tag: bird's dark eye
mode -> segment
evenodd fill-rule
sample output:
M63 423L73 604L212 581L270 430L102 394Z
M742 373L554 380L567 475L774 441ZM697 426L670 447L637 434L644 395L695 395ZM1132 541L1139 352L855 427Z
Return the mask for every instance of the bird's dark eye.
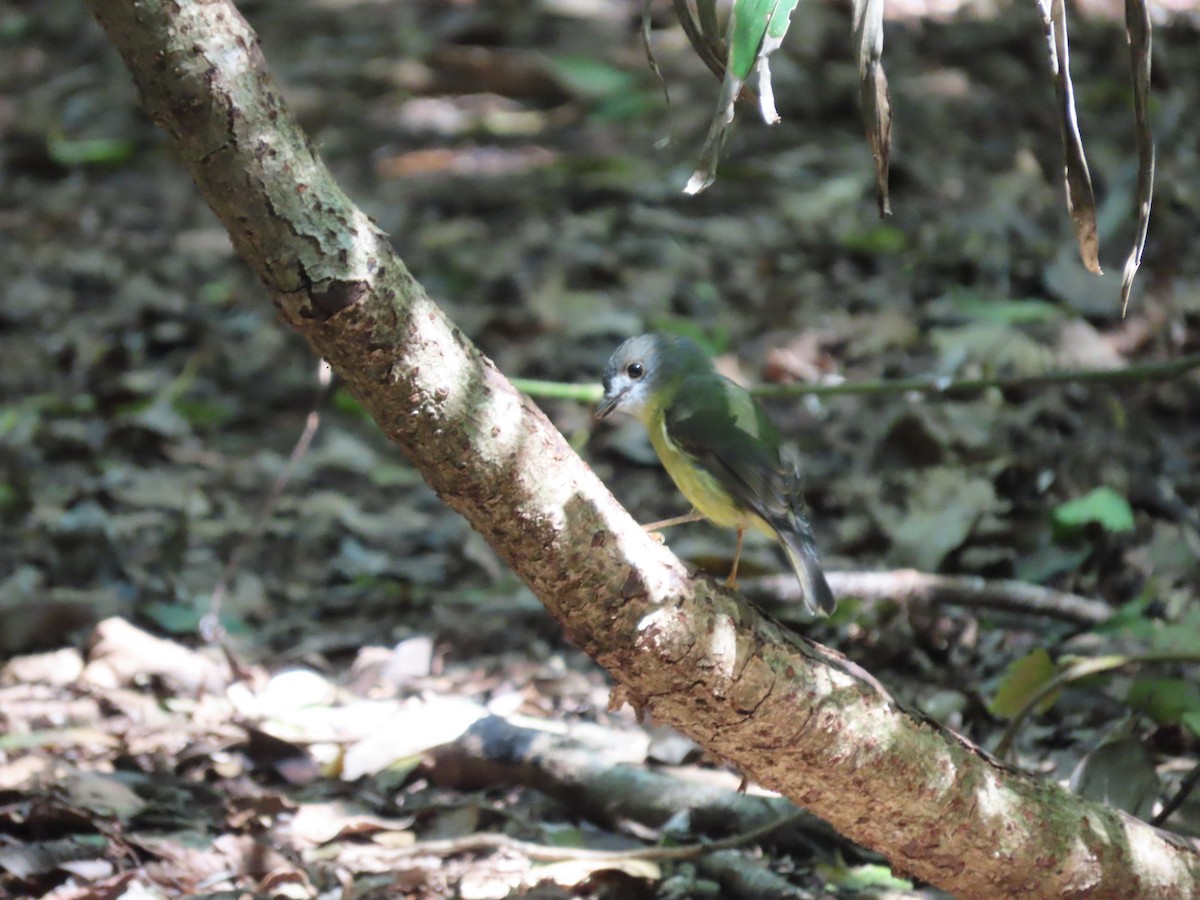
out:
M626 369L626 374L632 379L637 380L644 376L644 366L640 363L635 362L628 365Z

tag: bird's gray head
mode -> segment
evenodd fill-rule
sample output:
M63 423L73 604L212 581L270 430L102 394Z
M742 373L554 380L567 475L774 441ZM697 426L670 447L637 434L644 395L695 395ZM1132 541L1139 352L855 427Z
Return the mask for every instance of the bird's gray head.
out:
M703 352L689 339L658 333L650 333L628 339L618 347L607 363L603 376L604 397L595 414L597 418L604 418L617 410L643 420L673 395L673 387L689 375L711 366Z

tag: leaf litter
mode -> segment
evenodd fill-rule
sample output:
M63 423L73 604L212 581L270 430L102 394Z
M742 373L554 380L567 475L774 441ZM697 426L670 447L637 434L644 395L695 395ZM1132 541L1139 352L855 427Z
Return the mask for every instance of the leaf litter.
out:
M0 266L13 274L0 308L0 654L0 891L63 897L210 895L236 888L292 897L533 893L542 874L516 851L410 854L410 848L493 832L584 849L659 835L659 826L622 827L471 760L455 779L432 777L433 744L463 742L492 717L604 731L636 772L651 752L675 775L697 760L711 774L717 763L683 742L605 710L610 685L491 554L352 409L326 405L315 441L257 534L254 523L309 414L316 389L308 350L283 330L150 125L135 116L129 79L80 6L31 12L19 65L0 73L0 96L13 102L0 196ZM1135 213L1149 203L1146 142L1129 143L1128 71L1115 64L1128 26L1133 69L1146 84L1140 25L1074 16L1069 67L1096 177L1099 246L1120 246L1133 223L1145 282L1125 324L1118 321L1120 287L1086 273L1061 206L1062 155L1036 19L888 21L892 219L878 226L875 161L862 140L862 71L845 47L850 15L800 4L770 70L779 125L742 127L726 138L721 179L696 199L676 196L712 114L712 79L670 18L651 5L651 41L673 105L664 107L622 3L582 12L554 3L513 16L487 4L401 3L342 12L284 3L252 11L268 57L325 154L437 300L509 375L589 383L620 339L653 326L696 334L747 383L1032 374L1066 366L1127 367L1197 351L1193 200L1168 186L1194 182L1187 119L1158 147L1159 207L1146 247ZM1197 460L1195 379L1165 383L982 390L950 401L900 396L769 401L783 429L801 445L811 514L831 567L864 570L895 566L990 578L1021 576L1108 602L1120 616L1108 630L1077 633L1032 614L846 601L844 616L812 631L987 746L999 729L984 709L1014 659L1195 646ZM1157 715L1136 733L1166 793L1198 755L1190 693L1170 688L1194 668L1071 687L1017 735L1018 760L1065 778L1086 758L1103 792L1129 772L1151 784L1145 755L1102 749L1132 696ZM634 430L595 433L579 403L539 400L641 521L684 511ZM1186 27L1159 27L1153 103L1133 94L1137 120L1191 105L1196 72ZM667 538L690 561L727 569L729 536L697 524ZM208 647L194 632L233 552L240 565L221 609L225 648ZM778 853L766 865L815 891L844 868ZM747 548L751 574L778 574L780 562L768 543ZM1130 216L1105 215L1107 180L1134 195ZM647 895L683 870L621 874ZM595 867L561 874L564 896L582 892ZM580 740L584 758L613 759L600 740ZM1194 802L1169 824L1200 828ZM1142 811L1149 788L1123 801Z

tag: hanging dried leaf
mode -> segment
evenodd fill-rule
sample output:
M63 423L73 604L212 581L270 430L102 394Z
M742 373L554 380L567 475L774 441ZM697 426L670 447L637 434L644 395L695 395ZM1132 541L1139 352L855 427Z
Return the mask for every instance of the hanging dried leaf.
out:
M769 56L780 47L789 27L791 16L800 0L781 0L775 6L767 23L766 32L763 36L754 57L752 68L757 77L757 90L759 97L760 114L766 124L773 124L780 119L775 107L769 67Z
M676 14L689 41L707 67L720 79L724 79L725 69L724 59L726 54L724 38L718 27L714 0L696 0L696 17L692 13L687 0L673 0Z
M1155 165L1155 149L1149 121L1148 97L1151 68L1151 24L1145 0L1126 0L1126 29L1131 58L1135 123L1135 135L1139 161L1136 200L1138 220L1134 244L1125 264L1122 282L1122 316L1126 312L1134 279L1140 266L1147 235L1153 192Z
M1095 203L1090 176L1079 130L1069 69L1069 55L1064 0L1038 0L1048 45L1051 68L1057 94L1065 157L1065 176L1068 210L1079 245L1081 258L1086 268L1093 273L1101 274L1098 256L1098 240Z
M757 73L756 85L761 114L767 123L775 123L779 118L775 108L767 56L779 47L790 23L790 16L799 0L737 0L731 9L726 42L712 40L712 29L716 29L716 15L711 1L697 4L697 22L681 16L685 30L693 44L700 39L712 54L719 44L727 44L728 51L718 103L702 151L697 169L687 183L684 193L697 194L714 182L719 153L734 119L734 107L743 87L752 74ZM681 0L677 0L676 9L680 8Z
M703 146L697 168L685 186L684 193L691 195L698 194L713 183L721 149L734 118L734 105L743 82L728 73L722 83L716 110Z
M888 183L892 113L887 79L881 60L883 45L883 0L854 0L852 41L857 55L862 110L875 164L878 202L881 217L891 214Z
M654 55L651 40L651 0L644 0L641 25L641 36L648 65L662 88L666 105L670 107L670 98L668 85Z

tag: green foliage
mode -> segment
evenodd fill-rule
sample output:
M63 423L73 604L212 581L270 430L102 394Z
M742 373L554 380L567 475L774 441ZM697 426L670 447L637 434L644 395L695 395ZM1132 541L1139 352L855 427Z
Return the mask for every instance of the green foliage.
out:
M1127 500L1109 487L1098 487L1084 496L1060 505L1053 513L1054 524L1059 528L1068 532L1080 529L1090 524L1100 525L1105 531L1114 533L1131 531L1135 527L1132 510Z
M1200 653L1200 607L1192 606L1171 622L1148 617L1146 613L1152 595L1152 591L1145 591L1142 595L1123 605L1105 622L1094 630L1099 634L1116 635L1142 642L1151 654L1182 656Z
M19 12L14 10L0 16L0 40L7 42L14 42L27 37L33 33L35 20L33 15Z
M202 304L222 306L230 302L234 295L235 283L232 278L219 278L204 282L198 287L197 297Z
M746 83L753 75L760 114L765 122L772 123L779 119L774 100L768 58L781 44L798 0L733 0L727 26L722 36L715 0L697 0L695 18L679 3L681 22L690 41L709 67L722 81L721 90L696 171L685 188L685 193L696 194L713 183L719 154L735 115L735 105Z
M29 409L28 404L0 407L0 440L6 440L16 443L23 443L27 441L29 435L39 422L39 416L36 410Z
M888 865L868 864L847 867L839 858L837 865L821 864L816 868L826 882L847 891L856 892L869 892L868 896L876 896L878 891L910 891L914 888L912 882L894 875Z
M746 80L757 63L781 41L787 30L792 12L800 0L735 0L731 13L729 54L728 61L729 71L740 80Z
M59 137L52 137L48 142L48 154L53 161L65 167L84 165L103 165L114 166L127 162L133 155L135 148L133 141L127 139L101 138L70 140Z
M1196 710L1190 710L1183 713L1180 718L1181 724L1188 728L1194 735L1200 737L1200 711Z
M1193 605L1173 622L1154 621L1150 638L1150 647L1154 652L1179 654L1190 653L1200 653L1200 607Z
M834 628L841 626L848 626L861 620L863 609L863 604L861 599L853 597L841 597L837 606L825 621L829 627ZM881 603L874 606L879 607Z
M359 402L344 388L337 388L332 395L332 404L335 409L360 419L370 420L370 417Z
M192 634L198 632L201 621L208 611L210 599L207 595L197 597L193 603L157 601L150 602L141 611L166 632L172 634ZM252 630L246 622L236 616L224 614L220 616L220 624L226 633L237 636L246 636L252 634Z
M731 337L728 329L710 322L699 322L679 316L669 318L652 318L650 324L652 329L689 338L693 341L709 356L716 356L728 349L731 343Z
M19 446L29 443L42 425L45 418L54 416L69 417L80 417L94 413L96 409L95 396L83 393L66 396L50 393L27 396L14 404L0 407L0 442Z
M629 89L634 86L636 79L628 72L614 67L591 57L577 56L551 56L547 61L558 80L574 93L593 98L603 98Z
M593 114L598 119L614 121L635 118L661 102L661 98L643 87L641 77L589 57L579 56L557 56L549 59L548 63L558 80L572 92L595 103Z
M1130 685L1127 701L1131 708L1141 711L1160 724L1180 724L1187 714L1194 722L1200 715L1200 686L1193 681L1175 678L1139 678Z
M1016 716L1027 704L1037 692L1046 686L1058 673L1057 667L1046 650L1040 646L1025 656L1015 660L1009 664L989 708L994 715L1009 718ZM1053 691L1038 703L1037 712L1041 713L1050 709L1059 697L1059 691Z
M1154 757L1131 731L1132 720L1127 720L1115 728L1105 741L1082 759L1071 774L1070 788L1079 795L1127 812L1140 818L1149 818L1161 790L1161 784L1157 774Z
M1139 639L1150 640L1157 624L1145 616L1150 598L1144 593L1122 605L1111 615L1111 617L1093 630L1098 633L1107 634L1124 634Z
M908 249L908 241L905 232L896 226L884 223L866 229L843 235L839 240L847 250L864 255L896 255Z
M235 414L232 405L227 402L194 398L181 398L174 401L173 408L192 425L201 429L212 429L225 424L231 420Z
M1063 318L1065 314L1061 308L1044 300L1032 299L1019 299L1009 300L987 299L972 293L959 293L950 298L955 310L970 319L1011 325L1055 321Z

